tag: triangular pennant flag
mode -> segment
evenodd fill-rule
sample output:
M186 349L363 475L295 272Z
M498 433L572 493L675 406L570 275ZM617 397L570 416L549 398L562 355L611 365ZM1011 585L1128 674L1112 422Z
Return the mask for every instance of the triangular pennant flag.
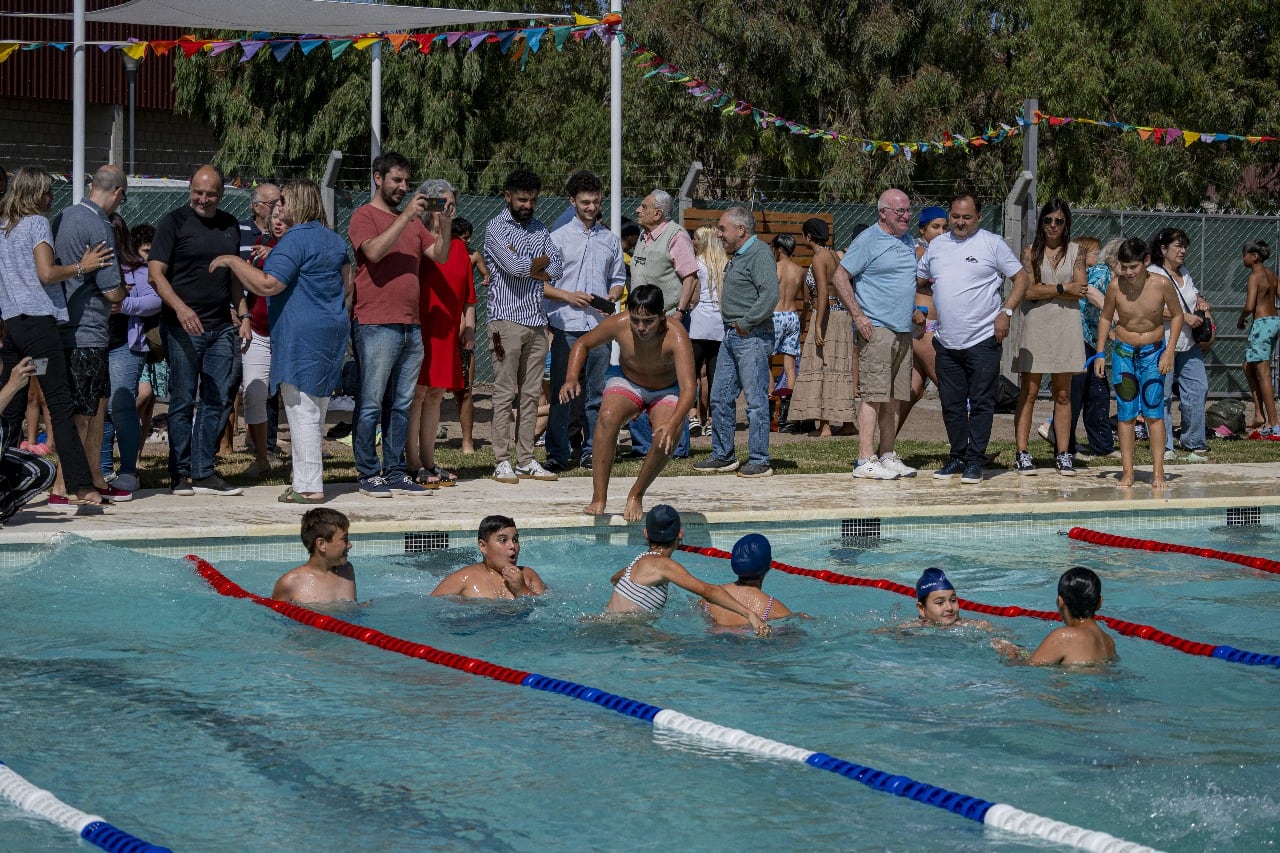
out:
M202 49L203 45L201 42L183 40L178 43L185 57L191 58Z
M49 45L63 52L71 45L67 42L48 42ZM36 45L29 45L23 49L33 49Z
M575 12L574 15L575 26L586 26L600 23L599 19L590 18Z
M337 59L346 49L352 45L352 40L348 39L337 39L329 42L330 46L331 59Z
M1183 132L1184 146L1189 147L1200 138L1201 134L1194 132Z
M264 41L245 41L241 43L243 54L240 63L246 62L253 58L265 43Z
M147 42L135 41L121 47L121 52L125 54L136 61L140 61L145 57L147 49Z
M100 52L105 53L114 50L117 46L110 44L99 44L97 46ZM34 48L40 46L37 44L33 44L32 47Z
M283 62L293 48L295 42L291 40L280 40L270 42L270 48L274 57L277 62Z
M498 41L501 52L505 55L509 52L515 39L521 33L515 29L508 31L504 31L498 34Z
M447 32L445 35L446 46L451 47L465 34L461 32Z
M153 52L158 56L163 56L168 54L178 42L171 40L158 40L150 42L150 46Z
M1172 128L1166 129L1165 140L1165 144L1173 144L1183 133L1180 129Z
M1146 140L1150 140L1152 136L1152 129L1140 127L1136 129L1141 139Z
M303 55L307 55L318 46L324 43L324 39L300 39L298 43Z
M388 34L384 37L391 43L395 52L399 53L403 46L409 39L409 35L404 33L396 33L392 34ZM363 50L364 48L357 46L357 48ZM364 41L364 38L359 41Z
M1 63L8 59L14 52L18 51L21 46L19 43L9 42L0 42L0 63Z
M471 33L467 34L467 38L470 43L467 53L473 52L491 33L485 32L479 32L477 33Z
M431 34L415 35L410 38L417 43L421 54L425 55L429 55L431 51L435 36Z
M541 40L546 31L546 28L530 28L523 31L524 36L530 51L535 53L539 50Z
M571 31L571 27L556 27L552 28L555 46L557 50L562 50L565 43Z
M357 39L354 43L357 49L362 51L368 48L368 47L381 41L379 37L368 36ZM399 45L392 41L397 53L399 50ZM408 38L407 36L402 36L401 43ZM390 35L388 39L392 38Z
M210 55L215 56L220 54L238 43L233 41L213 42L208 48Z

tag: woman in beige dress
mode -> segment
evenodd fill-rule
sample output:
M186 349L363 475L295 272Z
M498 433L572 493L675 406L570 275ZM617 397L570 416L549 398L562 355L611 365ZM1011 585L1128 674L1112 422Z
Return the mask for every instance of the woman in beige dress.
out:
M1043 374L1051 374L1054 415L1055 466L1060 474L1072 476L1075 472L1069 447L1071 426L1070 391L1072 375L1084 371L1085 350L1079 312L1079 300L1087 294L1087 273L1083 256L1071 239L1071 213L1067 202L1052 198L1041 210L1033 244L1023 251L1023 263L1032 281L1018 310L1020 321L1014 339L1012 370L1020 375L1020 394L1015 415L1016 469L1020 474L1034 474L1036 470L1028 449L1035 402Z
M831 239L828 227L824 220L813 218L806 221L802 228L803 240L814 253L804 281L812 309L788 416L792 424L814 419L818 425L812 436L832 436L831 422L843 424L838 435L852 435L856 431L855 400L857 369L853 327L849 314L831 284L838 261L836 253L825 244Z

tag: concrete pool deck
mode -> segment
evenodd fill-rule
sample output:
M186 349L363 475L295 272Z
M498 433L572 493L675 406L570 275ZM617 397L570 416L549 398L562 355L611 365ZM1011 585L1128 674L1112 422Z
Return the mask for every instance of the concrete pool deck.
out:
M660 477L652 487L645 506L666 502L709 523L771 523L819 519L989 517L1016 519L1048 515L1219 508L1280 506L1280 463L1222 464L1174 464L1166 467L1169 484L1160 497L1152 494L1149 469L1138 468L1139 483L1131 489L1117 489L1118 466L1084 468L1072 479L1045 469L1030 478L1006 469L988 469L983 484L962 486L957 479L936 481L927 470L910 479L889 482L856 480L848 474L790 475L750 480L731 475ZM43 498L31 503L0 530L0 545L41 544L56 534L70 533L101 541L175 540L296 535L304 506L277 503L281 485L249 487L241 497L173 497L165 490L142 490L133 501L105 508L48 506ZM558 530L596 526L623 527L622 504L634 478L616 477L611 484L610 515L594 518L580 512L590 499L591 478L573 477L554 482L523 481L515 486L485 480L466 481L421 497L368 498L357 493L355 483L330 485L328 506L348 514L355 534L409 531L473 531L482 517L496 512L513 516L523 530Z

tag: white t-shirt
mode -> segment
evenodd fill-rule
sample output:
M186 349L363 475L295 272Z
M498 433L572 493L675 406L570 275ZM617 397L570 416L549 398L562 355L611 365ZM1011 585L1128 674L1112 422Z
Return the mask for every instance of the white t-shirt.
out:
M949 231L932 240L917 267L917 278L933 281L933 294L939 324L936 335L941 345L949 349L967 349L993 336L993 324L1003 305L1001 290L1005 278L1014 276L1022 270L1022 264L1003 239L988 230L980 230L967 239L959 240Z
M1183 278L1182 286L1173 283L1180 297L1179 305L1185 313L1194 313L1195 306L1199 295L1192 278L1184 265L1178 271ZM1175 352L1184 352L1190 350L1194 343L1191 327L1184 323L1179 338L1173 347ZM1170 279L1168 272L1161 266L1154 264L1150 264L1147 269L1148 273ZM1167 319L1164 323L1165 341L1167 347L1170 328L1170 323Z
M708 269L702 259L697 260L697 273L700 285L700 296L690 315L689 335L691 339L722 341L724 336L724 323L719 304L719 293L711 294Z

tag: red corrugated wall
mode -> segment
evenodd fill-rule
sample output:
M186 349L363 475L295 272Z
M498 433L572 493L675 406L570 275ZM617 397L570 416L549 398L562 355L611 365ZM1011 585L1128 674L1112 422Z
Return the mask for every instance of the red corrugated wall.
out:
M0 97L12 97L67 101L71 98L72 51L43 47L35 50L17 51L0 65ZM105 52L91 44L86 53L87 98L90 103L121 104L128 100L124 64L118 49ZM149 52L137 71L136 103L139 109L172 110L175 51L161 58ZM0 17L0 41L70 41L72 37L71 21ZM181 29L94 23L86 24L87 41L140 39L145 40L175 40L185 33ZM72 0L4 0L4 11L25 12L71 12ZM87 8L92 11L120 4L120 0L87 0Z

